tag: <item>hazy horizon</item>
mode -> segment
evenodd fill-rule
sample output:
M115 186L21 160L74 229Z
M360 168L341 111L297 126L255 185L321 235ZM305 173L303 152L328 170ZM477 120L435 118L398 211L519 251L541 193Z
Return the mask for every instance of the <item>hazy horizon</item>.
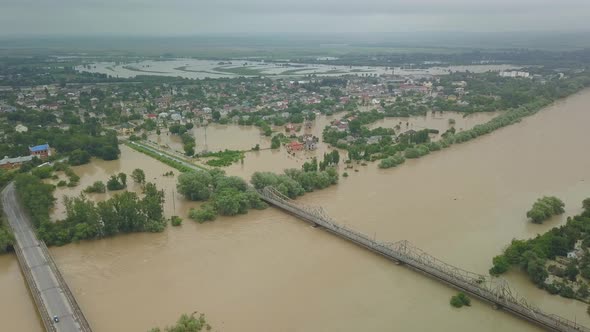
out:
M223 0L209 1L172 0L165 2L153 0L99 0L57 0L49 2L42 2L31 0L4 0L0 7L0 36L182 36L220 34L258 34L272 32L303 34L316 33L398 33L420 31L454 32L458 31L481 32L537 32L550 31L573 32L589 31L590 0L565 0L558 2L551 0L484 0L480 1L464 0L367 0L363 1L337 0L285 0L280 2L268 0Z

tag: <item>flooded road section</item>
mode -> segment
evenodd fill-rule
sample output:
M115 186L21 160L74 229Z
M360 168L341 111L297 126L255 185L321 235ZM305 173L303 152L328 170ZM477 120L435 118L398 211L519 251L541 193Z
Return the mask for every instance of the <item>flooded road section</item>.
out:
M221 331L537 331L537 327L476 301L471 308L454 309L448 304L452 289L324 232L276 209L270 208L234 218L220 218L214 222L200 225L187 220L180 228L169 228L161 234L135 234L50 249L95 331L144 331L154 326L173 323L182 312L204 311L215 329ZM518 123L472 141L406 163L395 169L381 170L373 163L342 179L337 186L306 195L300 200L308 204L323 206L334 219L382 241L408 240L446 262L480 273L486 273L493 257L513 238L528 238L565 222L565 216L580 212L582 199L590 195L590 160L587 125L590 121L590 90L586 90ZM75 168L82 179L78 191L97 179L105 180L109 172L130 171L139 166L165 190L169 200L177 178L160 177L169 168L123 146L122 160L115 162L99 162ZM507 276L516 290L543 309L590 326L585 304L551 295L536 288L518 272ZM547 221L542 225L533 225L523 216L537 197L550 194L563 198L567 213ZM21 287L23 281L10 275L20 272L4 268L0 273L1 289ZM177 196L174 204L166 202L166 212L180 214L194 204L185 202ZM281 167L289 162L281 154L269 155L260 168ZM34 312L24 303L12 309L14 320L29 319ZM14 302L1 296L0 309L12 307ZM249 173L234 165L227 170L233 174Z

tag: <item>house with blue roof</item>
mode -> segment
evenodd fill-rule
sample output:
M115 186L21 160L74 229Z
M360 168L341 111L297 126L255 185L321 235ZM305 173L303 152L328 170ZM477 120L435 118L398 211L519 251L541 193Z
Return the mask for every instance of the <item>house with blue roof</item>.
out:
M51 149L49 145L47 144L41 144L43 145L32 146L34 147L29 147L30 154L31 156L35 156L42 159L51 156Z

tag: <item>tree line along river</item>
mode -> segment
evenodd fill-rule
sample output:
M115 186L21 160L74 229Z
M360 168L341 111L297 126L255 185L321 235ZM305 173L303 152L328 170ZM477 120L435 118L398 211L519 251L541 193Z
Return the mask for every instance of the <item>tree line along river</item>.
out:
M186 220L181 228L170 228L159 234L136 234L51 248L56 260L95 331L142 331L171 323L183 312L203 311L216 329L222 331L250 331L269 330L292 331L474 330L481 331L536 331L537 327L476 301L471 308L454 309L447 303L454 290L314 228L276 209L271 208L232 218L223 217L211 223L196 224ZM323 206L334 219L383 241L407 240L447 262L478 273L487 273L493 257L513 238L529 238L565 222L565 217L580 212L582 199L590 196L590 160L587 125L590 121L590 90L585 90L515 124L474 140L405 164L395 169L382 170L371 164L341 180L336 186L301 197L303 203ZM60 189L55 196L74 195L96 180L105 180L111 173L143 168L148 179L164 189L167 196L166 213L185 216L188 209L200 203L186 202L177 194L173 195L176 178L161 176L171 168L123 146L121 159L113 162L98 161L74 169L82 178L79 187ZM6 315L9 331L41 331L41 325L33 319L35 312L14 257L0 256L0 312ZM508 273L507 278L521 294L543 309L590 326L585 304L551 295L535 288L521 273ZM535 199L544 195L556 195L566 203L566 213L539 225L528 222L524 214ZM286 154L277 154L272 158L252 156L246 163L265 162L264 168L279 171L285 163ZM238 166L228 168L228 173L246 176L249 172Z

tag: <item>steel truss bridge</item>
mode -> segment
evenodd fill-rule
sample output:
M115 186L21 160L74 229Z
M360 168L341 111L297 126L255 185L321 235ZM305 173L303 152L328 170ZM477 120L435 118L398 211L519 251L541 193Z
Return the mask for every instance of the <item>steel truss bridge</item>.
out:
M590 329L577 323L556 315L544 312L513 291L505 280L491 277L470 272L446 263L416 247L406 240L393 243L386 243L378 242L365 235L347 227L336 223L321 207L306 206L288 198L272 187L267 187L262 190L258 190L261 199L306 221L338 236L385 257L395 263L404 265L411 269L421 273L491 304L497 309L501 309L538 325L550 331L570 332L577 331L590 331Z

